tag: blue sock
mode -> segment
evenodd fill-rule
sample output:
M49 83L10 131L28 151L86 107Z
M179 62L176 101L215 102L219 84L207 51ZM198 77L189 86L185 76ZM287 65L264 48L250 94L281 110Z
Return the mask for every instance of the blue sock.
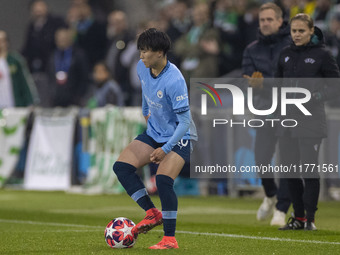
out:
M143 183L140 178L136 173L136 168L128 163L120 162L117 161L113 166L113 170L117 176L119 181L132 199L138 203L138 205L146 211L150 209L155 207L148 194Z
M174 181L171 177L164 175L156 175L156 183L160 198L162 207L163 223L164 235L167 236L175 236L176 224L177 212L178 202L177 197L173 188Z

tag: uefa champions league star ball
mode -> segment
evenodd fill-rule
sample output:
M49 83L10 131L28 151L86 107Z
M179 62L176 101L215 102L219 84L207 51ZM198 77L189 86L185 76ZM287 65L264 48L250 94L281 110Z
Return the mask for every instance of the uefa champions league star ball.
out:
M137 237L137 235L134 236L131 231L135 224L133 221L124 217L119 217L110 221L108 225L106 226L105 231L105 240L108 245L112 248L131 248L135 244Z

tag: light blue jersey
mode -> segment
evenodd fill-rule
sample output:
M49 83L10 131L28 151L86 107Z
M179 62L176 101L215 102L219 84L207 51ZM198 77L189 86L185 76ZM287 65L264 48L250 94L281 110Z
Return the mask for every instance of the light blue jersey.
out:
M143 115L146 116L150 113L147 126L147 134L159 143L165 143L172 137L179 122L176 114L188 111L189 109L189 103L187 87L184 79L177 67L168 61L167 64L161 73L156 77L152 77L150 68L146 68L143 62L140 60L137 66L137 72L142 85ZM188 130L183 137L183 139L190 139L190 132ZM196 140L196 134L196 130L190 130L195 133L195 134L191 133L191 138Z

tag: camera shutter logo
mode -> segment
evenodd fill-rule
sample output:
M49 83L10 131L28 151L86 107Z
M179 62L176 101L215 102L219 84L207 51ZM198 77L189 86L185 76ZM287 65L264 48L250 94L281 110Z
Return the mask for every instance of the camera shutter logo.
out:
M206 115L207 113L207 98L207 94L209 95L212 99L214 102L215 106L217 106L217 103L214 97L210 91L204 88L199 87L202 91L206 92L206 94L202 94L201 97L201 111L202 115ZM211 90L217 97L219 101L221 106L223 106L221 99L219 95L215 89L211 86L205 83L199 82L198 83L200 84Z

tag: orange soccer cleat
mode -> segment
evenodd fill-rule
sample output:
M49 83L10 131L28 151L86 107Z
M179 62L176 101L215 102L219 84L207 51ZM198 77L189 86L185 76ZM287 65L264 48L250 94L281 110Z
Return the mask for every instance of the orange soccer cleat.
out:
M151 249L175 249L179 248L178 244L174 236L164 236L162 240L157 244L150 247L148 248Z
M162 213L156 208L152 208L146 211L146 215L143 220L136 225L132 230L133 235L134 234L138 234L143 233L145 234L153 228L163 223L162 217Z

